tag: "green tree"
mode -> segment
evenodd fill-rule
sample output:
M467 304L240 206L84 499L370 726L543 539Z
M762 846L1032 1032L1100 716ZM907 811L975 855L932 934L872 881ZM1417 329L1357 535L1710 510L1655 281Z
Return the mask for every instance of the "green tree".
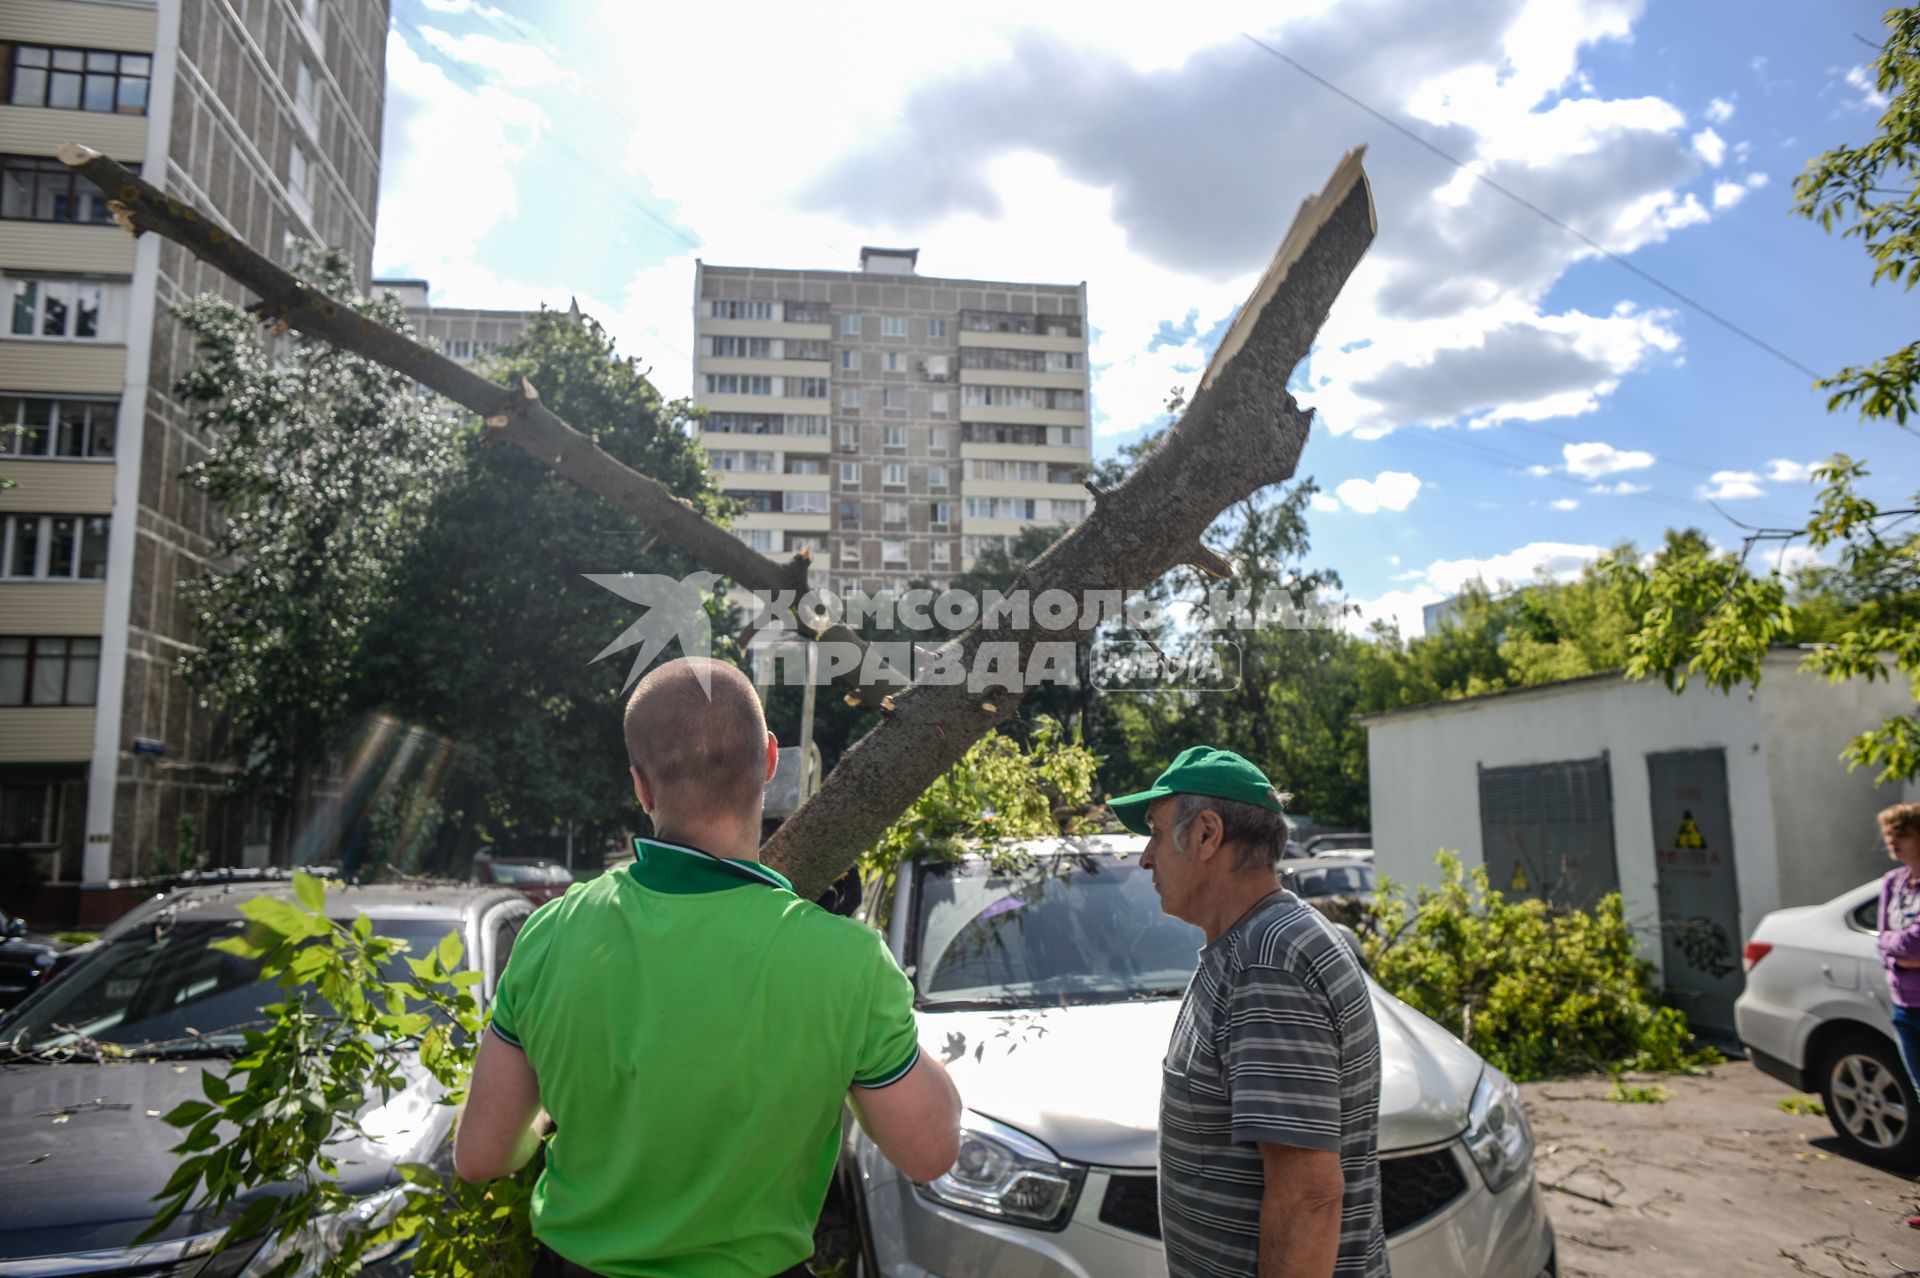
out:
M1619 571L1650 603L1645 622L1633 639L1630 674L1659 675L1677 690L1693 674L1722 690L1758 680L1769 644L1795 633L1789 581L1777 570L1755 573L1746 561L1760 545L1800 541L1835 554L1836 567L1812 580L1830 596L1825 606L1802 599L1802 614L1824 642L1806 656L1802 667L1834 681L1903 677L1920 697L1920 534L1914 524L1920 493L1901 509L1886 509L1859 491L1869 467L1846 454L1837 454L1814 470L1823 488L1806 524L1797 528L1748 530L1740 554L1676 556L1646 575L1620 564ZM1920 273L1920 5L1886 12L1887 37L1873 65L1876 88L1889 99L1874 137L1862 145L1843 145L1814 158L1796 180L1794 212L1861 240L1875 264L1871 281L1916 284ZM1906 429L1920 381L1920 343L1914 343L1869 364L1847 367L1815 384L1829 391L1828 409L1854 408L1866 423L1889 422ZM1920 776L1920 715L1894 714L1854 739L1843 754L1850 767L1875 766L1883 783Z
M206 294L175 312L196 343L197 360L176 388L210 445L207 458L186 470L185 480L215 503L225 518L212 567L183 586L203 644L180 663L205 704L226 715L245 762L239 783L284 807L293 797L301 774L340 747L360 712L359 680L370 637L396 597L400 565L420 544L434 491L459 465L452 429L415 396L406 377L299 333L262 342L257 322L232 302ZM339 252L301 248L301 268L331 293L381 322L404 325L402 309L390 298L371 300L353 294L350 263Z

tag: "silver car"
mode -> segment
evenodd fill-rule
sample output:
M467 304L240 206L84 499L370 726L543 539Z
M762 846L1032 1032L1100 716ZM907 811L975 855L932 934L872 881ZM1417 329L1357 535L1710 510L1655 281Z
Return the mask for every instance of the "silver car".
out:
M923 1186L906 1181L856 1126L850 1126L843 1164L847 1191L863 1231L862 1270L891 1278L1130 1278L1167 1272L1159 1235L1156 1138L1162 1055L1204 938L1197 928L1162 915L1149 873L1137 865L1144 838L1100 838L1027 844L1014 865L980 858L903 867L891 896L874 902L873 917L915 988L923 1049L947 1063L966 1105L959 1160L949 1173ZM1375 985L1371 988L1383 1049L1380 1137L1385 1225L1393 1272L1423 1278L1537 1278L1555 1273L1554 1238L1532 1168L1532 1135L1516 1088L1458 1040Z

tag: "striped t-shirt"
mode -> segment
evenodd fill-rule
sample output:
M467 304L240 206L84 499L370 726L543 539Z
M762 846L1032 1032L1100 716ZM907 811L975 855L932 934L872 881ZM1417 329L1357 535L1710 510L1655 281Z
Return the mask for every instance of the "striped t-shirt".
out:
M1363 971L1345 943L1320 914L1282 890L1202 950L1164 1060L1160 1132L1161 1217L1170 1278L1257 1274L1264 1172L1259 1142L1339 1152L1345 1183L1340 1242L1334 1273L1341 1278L1386 1278L1389 1273L1380 1209L1376 1127L1381 1073L1378 1033Z

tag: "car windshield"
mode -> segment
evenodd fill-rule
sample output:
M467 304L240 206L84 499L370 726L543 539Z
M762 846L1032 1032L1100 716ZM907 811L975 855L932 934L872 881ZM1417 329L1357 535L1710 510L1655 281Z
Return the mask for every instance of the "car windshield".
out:
M1205 937L1198 928L1163 914L1149 874L1133 859L1098 853L1040 856L1015 874L994 873L984 862L922 863L917 868L916 906L907 959L921 1007L950 1009L972 1006L1047 1006L1181 995L1194 970Z
M547 864L535 865L509 863L495 861L491 866L494 883L510 885L521 885L547 883L572 883L572 874L563 866Z
M1356 865L1343 866L1293 870L1288 876L1288 884L1295 893L1303 897L1317 897L1373 893L1376 886L1375 872L1372 867Z
M242 1028L261 1022L261 1008L279 999L279 986L260 980L258 962L209 948L212 942L242 934L249 925L244 919L179 921L166 928L136 929L108 942L68 972L43 996L0 1027L0 1040L21 1051L42 1051L72 1044L84 1038L132 1051L178 1044L177 1055L207 1052L240 1043ZM427 953L447 933L459 927L454 919L375 920L376 934L407 941L415 957ZM395 959L388 974L391 980L408 975L404 965Z

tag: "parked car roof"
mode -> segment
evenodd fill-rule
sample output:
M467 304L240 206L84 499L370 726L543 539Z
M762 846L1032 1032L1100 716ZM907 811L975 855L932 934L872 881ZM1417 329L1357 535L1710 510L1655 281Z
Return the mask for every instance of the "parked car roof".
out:
M496 900L515 900L519 894L501 885L483 885L444 880L388 884L328 884L329 912L385 917L459 918ZM263 896L287 896L292 892L291 879L261 879L189 886L148 898L101 932L107 940L164 912L179 913L189 911L211 919L242 918L240 905Z

